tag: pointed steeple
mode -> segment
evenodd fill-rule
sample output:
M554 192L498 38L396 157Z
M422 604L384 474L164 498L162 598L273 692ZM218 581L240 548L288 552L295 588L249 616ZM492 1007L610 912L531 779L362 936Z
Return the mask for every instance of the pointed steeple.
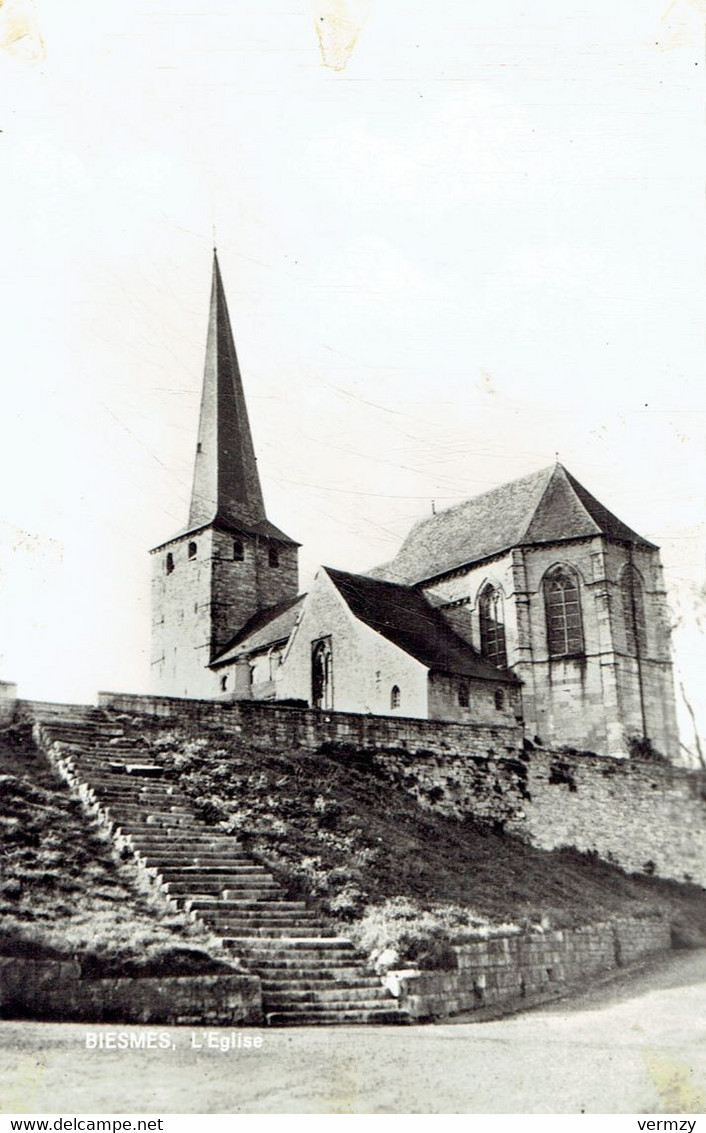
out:
M241 377L216 250L214 250L209 319L198 437L189 520L190 529L214 522L256 530L266 521L265 507L256 462Z

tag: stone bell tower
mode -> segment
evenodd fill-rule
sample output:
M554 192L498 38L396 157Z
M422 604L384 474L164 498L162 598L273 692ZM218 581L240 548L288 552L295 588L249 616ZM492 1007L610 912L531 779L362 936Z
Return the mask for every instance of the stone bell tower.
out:
M213 659L257 612L298 595L298 544L267 520L242 383L217 255L214 248L211 296L198 436L189 516L185 530L152 550L152 684L156 694L207 698L219 692L218 677L208 668Z

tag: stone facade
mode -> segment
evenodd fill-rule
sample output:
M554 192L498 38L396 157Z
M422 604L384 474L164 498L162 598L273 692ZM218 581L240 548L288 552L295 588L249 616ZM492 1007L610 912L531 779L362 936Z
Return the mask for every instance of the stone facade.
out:
M508 663L523 682L522 701L527 736L540 736L545 745L565 744L610 755L626 755L628 737L647 735L656 748L672 759L678 758L678 739L670 647L670 630L659 552L647 548L613 545L601 535L592 538L528 548L516 548L494 560L456 571L425 585L425 591L436 599L452 604L456 619L466 618L466 631L475 647L481 649L479 597L489 583L501 593ZM547 641L547 621L543 583L549 571L560 565L570 570L579 587L584 649L577 657L550 657ZM646 643L640 657L628 653L620 581L622 572L632 565L642 581Z
M152 552L152 678L155 691L169 695L203 697L231 696L235 690L235 673L219 672L209 668L213 656L261 609L296 596L298 588L298 551L294 544L282 545L261 536L238 536L210 526L202 530L173 540ZM272 563L270 553L275 548L277 566Z
M515 725L521 713L520 689L507 684L499 672L497 682L465 678L468 694L468 705L459 704L459 688L462 678L432 671L409 654L356 618L351 612L325 571L320 570L283 658L277 681L277 699L295 699L312 703L312 655L317 642L330 640L330 694L326 707L335 712L361 713L508 726ZM496 699L497 690L502 690L501 698Z

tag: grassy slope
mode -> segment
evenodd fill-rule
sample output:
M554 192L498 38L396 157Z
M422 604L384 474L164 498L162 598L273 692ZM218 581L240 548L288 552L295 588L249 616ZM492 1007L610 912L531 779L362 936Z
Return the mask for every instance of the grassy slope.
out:
M153 744L173 757L183 786L211 822L225 821L251 851L288 882L291 891L315 898L326 913L351 923L355 936L370 947L399 942L401 926L407 953L414 954L414 936L452 935L466 924L485 922L520 926L541 923L560 928L614 916L664 911L685 938L706 942L706 893L698 887L626 873L591 856L572 850L540 851L473 820L460 821L425 812L410 796L369 771L323 755L264 753L231 738L194 736L161 727L150 729Z
M205 932L138 887L137 872L114 859L108 839L88 820L81 807L34 746L28 726L0 730L0 954L30 956L36 958L78 956L85 975L138 974L183 974L219 970L220 965L207 952L209 941Z

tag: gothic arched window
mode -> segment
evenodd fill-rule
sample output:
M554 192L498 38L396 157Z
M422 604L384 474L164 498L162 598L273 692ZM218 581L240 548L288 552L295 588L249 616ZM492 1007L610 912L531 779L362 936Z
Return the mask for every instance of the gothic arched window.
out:
M312 643L312 704L314 708L323 709L331 709L333 705L332 674L332 650L330 638L324 638Z
M507 668L507 658L505 632L502 599L502 595L499 589L488 583L482 590L479 600L480 641L482 656L495 665L502 668Z
M242 540L238 538L233 540L233 561L243 561L244 557L244 545Z
M174 569L174 559L173 555L170 551L166 556L166 573L171 574Z
M494 695L494 701L496 710L500 711L504 710L505 704L505 697L503 689L496 689Z
M632 656L643 655L646 651L647 645L643 590L640 575L632 565L628 565L623 570L620 577L621 599L625 632L626 652Z
M470 705L470 686L468 680L461 680L458 687L458 705L463 708L468 708Z
M188 544L188 558L192 559L196 558L197 554L197 544L194 540Z
M584 651L584 647L579 588L575 577L565 567L556 567L545 576L544 589L548 649L550 656L557 657L581 655Z
M400 688L396 685L394 685L391 690L390 699L390 708L394 710L399 708L401 703L401 695Z

